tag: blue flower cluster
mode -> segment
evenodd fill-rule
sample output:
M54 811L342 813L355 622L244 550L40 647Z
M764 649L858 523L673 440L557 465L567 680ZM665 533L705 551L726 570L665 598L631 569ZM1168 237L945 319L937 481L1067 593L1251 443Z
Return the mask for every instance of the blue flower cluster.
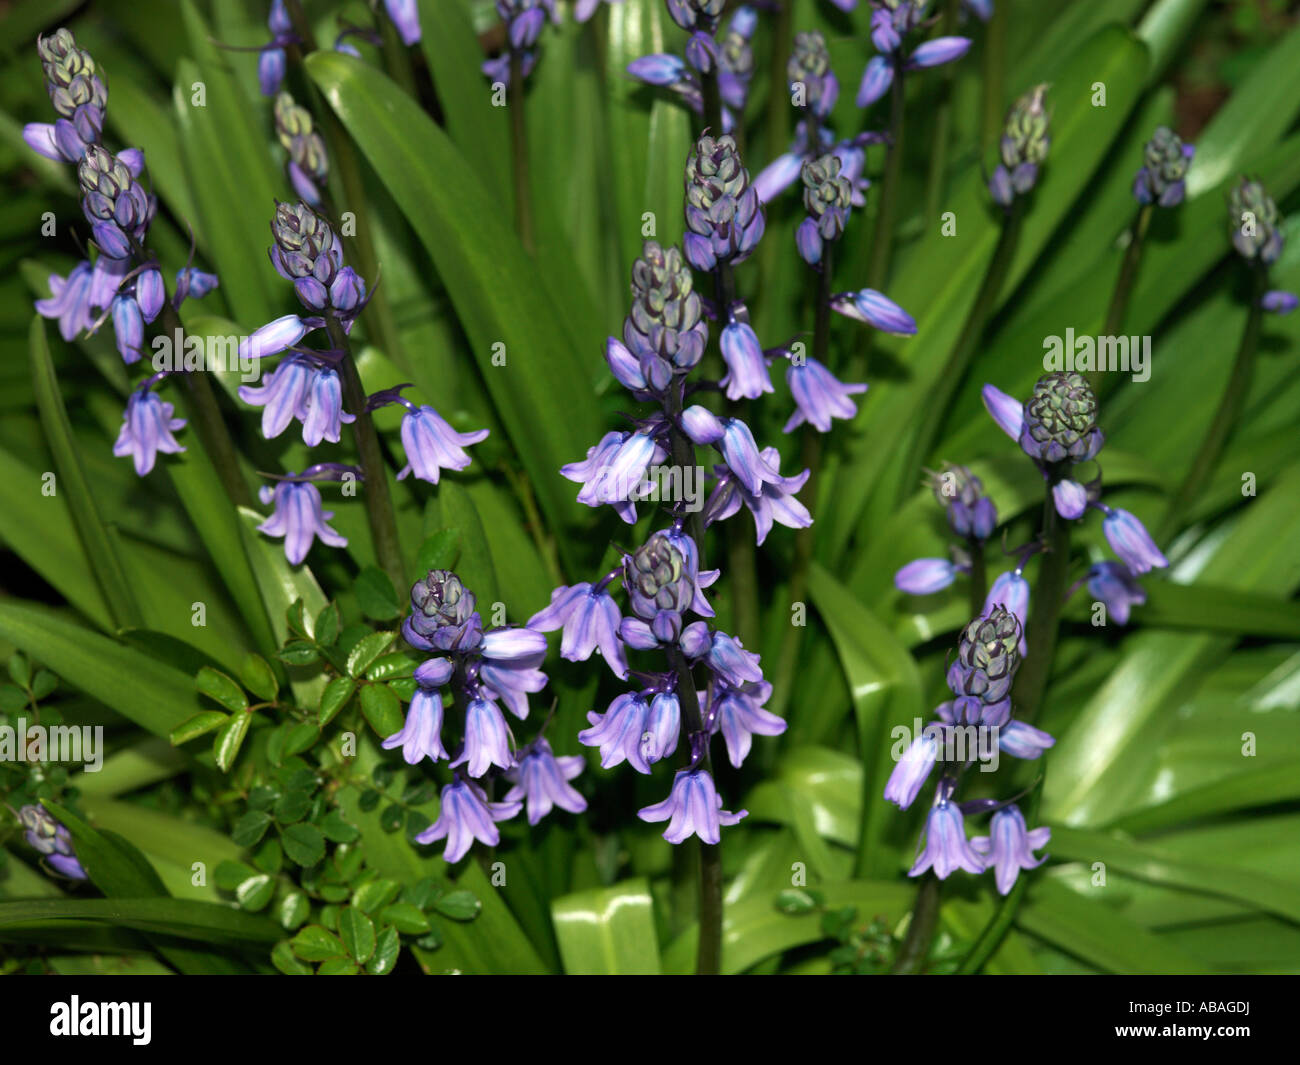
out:
M579 756L556 757L541 732L527 747L517 749L502 706L520 721L529 716L528 694L540 691L548 681L539 669L548 648L545 636L533 626L484 629L474 596L451 571L431 570L411 588L411 612L403 623L403 636L410 645L433 655L415 670L416 687L402 730L383 741L386 749L399 748L406 763L447 760L456 773L454 781L442 788L439 818L415 839L422 844L446 839L445 861L457 862L477 840L491 847L500 843L497 823L515 817L526 804L528 823L534 825L556 807L576 813L586 810L586 800L568 783L581 773L585 761ZM444 691L463 718L462 743L452 754L444 746ZM500 801L490 801L485 783L492 774L503 774L513 786Z
M246 403L263 408L262 431L267 440L279 436L296 419L301 423L303 442L311 447L340 440L341 425L382 406L399 403L409 411L401 424L401 438L408 462L398 479L411 475L437 485L442 469L463 470L471 461L463 447L482 441L489 431L456 432L432 406L415 404L399 395L404 385L367 396L363 410L344 412L341 374L350 352L335 346L313 350L300 346L307 334L332 328L345 338L367 302L367 283L344 261L342 242L328 222L306 203L278 203L272 227L274 242L268 253L276 271L292 284L306 315L287 314L259 328L241 343L240 358L263 359L288 353L259 386L241 386L238 394ZM363 475L357 467L322 462L301 473L291 473L261 490L262 502L275 504L274 514L259 530L285 540L286 557L296 566L304 559L315 536L331 546L346 546L346 541L328 526L319 490L313 480L340 480Z
M45 318L57 321L64 340L95 332L111 319L118 351L128 366L142 359L145 327L162 312L167 296L161 268L144 246L157 203L146 189L143 151L131 147L114 155L101 142L108 94L89 53L79 47L70 31L60 28L52 36L39 38L37 46L50 99L59 117L53 124L30 123L23 129L26 144L49 159L76 164L84 214L96 253L94 259L83 259L66 277L49 276L50 298L36 301L35 308ZM130 394L113 454L132 458L136 472L142 477L153 469L158 453L175 453L185 450L173 434L186 424L153 389L172 373L186 372L179 365L160 371L141 382ZM177 273L171 306L178 307L187 297L201 297L217 286L217 277L187 265Z
M908 875L916 877L931 869L940 880L960 869L977 875L994 868L997 888L1004 895L1010 891L1021 869L1033 869L1045 859L1034 855L1051 838L1048 827L1029 830L1016 803L982 799L961 803L954 798L962 777L978 757L991 756L993 740L1000 752L1020 759L1036 759L1056 741L1048 734L1012 717L1011 688L1022 658L1022 623L1015 613L999 603L971 621L961 634L956 655L946 679L954 698L936 707L935 716L899 755L883 796L904 810L911 806L937 765L942 767L917 857ZM967 815L993 812L988 836L967 839L964 819Z

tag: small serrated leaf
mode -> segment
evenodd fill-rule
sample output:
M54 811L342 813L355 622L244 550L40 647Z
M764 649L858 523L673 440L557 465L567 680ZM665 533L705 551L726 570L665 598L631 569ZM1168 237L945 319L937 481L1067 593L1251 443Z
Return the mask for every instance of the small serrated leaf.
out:
M383 684L371 684L363 688L360 696L362 711L368 723L381 738L387 738L401 731L404 725L404 716L400 702L395 694Z
M232 714L218 732L214 744L214 751L217 767L225 773L231 768L240 750L251 723L252 715L246 711Z
M336 677L327 684L321 698L318 714L318 723L322 729L341 711L351 697L356 687L356 683L351 677Z
M242 661L240 672L240 680L246 688L261 699L269 701L275 699L279 689L278 682L269 664L260 655L249 653Z
M197 690L206 695L232 712L238 712L247 708L248 704L247 698L242 688L231 678L225 674L208 666L203 666L196 675L195 682Z
M169 740L172 746L179 746L211 731L219 727L229 718L228 714L218 711L202 711L175 728L169 734Z
M348 654L346 666L348 674L353 677L360 677L369 667L391 644L395 638L395 632L375 632L361 639Z

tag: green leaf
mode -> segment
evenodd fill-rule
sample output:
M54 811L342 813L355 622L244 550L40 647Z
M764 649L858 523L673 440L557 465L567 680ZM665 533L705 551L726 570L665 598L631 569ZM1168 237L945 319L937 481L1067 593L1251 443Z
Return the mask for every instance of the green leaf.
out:
M775 904L778 910L787 915L801 915L815 912L820 908L820 904L812 893L803 889L790 889L780 893L777 897Z
M374 924L363 912L351 905L342 910L339 919L339 934L350 956L360 963L366 962L375 950L376 936Z
M477 917L482 908L482 903L473 892L465 890L457 890L436 899L433 908L437 913L457 921L470 921Z
M251 848L261 840L271 823L271 816L262 810L249 810L239 818L232 829L231 838L239 846L243 848Z
M306 895L299 891L293 891L286 895L279 903L277 917L281 925L287 930L292 930L302 924L310 914L310 901Z
M0 929L26 923L65 920L88 920L151 933L181 937L216 944L228 944L233 940L251 943L274 943L279 933L277 926L265 918L234 910L222 903L164 898L49 899L0 902Z
M312 824L293 824L283 829L281 837L286 855L299 866L309 867L315 865L325 856L325 839L320 830Z
M281 941L272 949L271 958L272 963L278 971L286 975L312 975L312 969L298 960L294 957L292 945L289 941Z
M393 642L395 634L391 632L376 632L365 637L356 644L349 653L347 659L347 672L353 677L358 677L364 674L366 670Z
M331 647L338 640L340 629L340 617L337 604L330 602L317 614L313 627L313 636L316 643L323 647Z
M58 387L58 381L50 354L43 319L38 315L32 319L29 337L32 378L43 429L57 470L59 487L65 496L84 550L109 610L120 627L143 627L143 618L124 564L118 553L117 542L105 528L87 478Z
M240 679L246 688L261 699L268 701L274 700L279 690L278 682L269 664L261 656L249 653L243 661L240 672Z
M423 575L431 570L446 569L455 569L460 553L461 535L459 529L442 529L432 534L425 539L417 554L417 572Z
M294 955L306 961L322 961L343 956L346 952L343 942L327 929L319 925L309 925L296 934L290 942Z
M372 915L398 897L401 887L396 881L386 878L377 878L359 886L354 893L352 898L353 904L363 912Z
M333 958L325 961L317 969L317 975L324 976L356 975L360 970L356 963L349 959L341 958Z
M396 930L404 934L419 935L427 933L431 927L428 917L417 907L409 903L394 903L384 907L378 917L384 923L392 925Z
M397 929L388 926L380 931L375 945L374 952L366 964L366 971L372 975L388 975L393 969L400 951L400 939Z
M613 887L569 894L551 903L556 936L566 973L588 975L659 975L661 969L649 882L640 878L624 881Z
M197 714L169 732L169 741L174 746L179 746L191 740L209 732L226 722L229 716L222 712L209 710Z
M15 601L0 602L0 637L37 658L62 677L75 679L75 686L156 735L164 737L199 711L192 678L138 651L123 646L40 608Z
M241 908L250 912L256 912L266 908L272 898L275 886L274 879L269 875L262 873L249 878L241 883L236 889L235 894Z
M404 725L404 715L398 697L384 684L370 684L362 689L360 699L362 711L367 721L379 737L386 738L400 732Z
M218 731L213 748L217 766L222 772L228 772L233 765L246 736L252 721L252 714L246 711L231 715Z
M400 612L399 599L391 580L386 573L374 566L367 566L361 570L354 584L354 590L363 614L375 620L386 621L398 616Z
M195 680L197 690L207 695L233 713L245 711L249 705L244 692L235 681L223 673L209 667L203 667L198 673Z
M335 677L327 684L321 697L318 714L319 725L323 728L338 714L347 703L356 689L356 682L349 677Z
M307 58L308 71L380 177L426 249L457 310L484 379L537 490L541 507L557 525L571 512L570 492L554 472L557 467L582 456L600 434L594 404L573 402L575 388L582 392L593 378L592 361L583 361L568 341L569 332L488 189L443 132L434 125L420 107L380 73L361 62L333 53L318 52ZM493 365L494 345L504 345L505 365Z

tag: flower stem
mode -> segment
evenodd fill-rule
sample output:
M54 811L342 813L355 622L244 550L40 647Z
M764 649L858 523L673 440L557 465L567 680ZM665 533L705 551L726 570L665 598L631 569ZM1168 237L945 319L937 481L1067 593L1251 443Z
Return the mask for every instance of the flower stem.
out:
M902 166L905 100L903 67L896 57L894 78L891 88L889 139L880 189L880 199L867 274L867 287L879 289L885 283L892 257L896 204Z
M1025 634L1028 653L1020 668L1013 687L1013 705L1015 718L1031 724L1040 710L1047 685L1059 629L1059 617L1068 578L1071 535L1070 523L1057 514L1050 485L1045 494L1042 538L1046 546L1035 585Z
M1108 308L1103 328L1103 336L1117 336L1121 331L1130 299L1134 288L1144 248L1144 239L1154 211L1153 205L1147 203L1139 208L1129 229L1129 240ZM1088 376L1094 392L1100 394L1108 379L1101 370L1096 370Z
M1027 872L1021 872L1012 889L1000 902L992 918L973 943L958 970L959 975L977 974L997 950L1016 917L1029 883ZM1042 792L1042 778L1040 769L1040 776L1026 807L1027 822L1033 824L1036 819Z
M534 229L525 106L525 89L521 53L512 47L510 54L509 108L511 116L511 136L514 184L516 229L525 250L531 256L535 249Z
M228 497L236 507L254 507L254 498L241 472L238 456L222 415L209 379L203 370L181 374L188 396L190 413L204 450L215 468ZM183 337L184 331L177 312L170 301L164 301L160 316L166 335L172 338ZM143 250L137 247L137 255L144 259Z
M940 905L941 881L931 872L926 872L920 883L905 938L890 972L896 974L919 974L922 970L937 930Z
M969 600L972 619L978 616L982 613L987 591L987 569L983 542L972 537L968 541L968 550L971 562L969 586Z
M986 157L998 141L1004 121L1006 54L1007 31L1010 5L1006 3L997 3L987 27L985 41L982 93L980 146L982 158Z
M1161 525L1160 539L1166 541L1178 530L1188 511L1200 494L1221 456L1224 445L1243 408L1253 375L1264 312L1260 300L1267 287L1267 275L1263 269L1253 268L1251 277L1249 311L1226 389L1222 395L1218 409L1187 474L1168 507Z
M334 314L327 314L326 320L331 346L346 353L341 362L340 367L344 396L356 420L352 424L354 438L363 472L367 514L377 559L397 589L402 589L407 582L394 509L387 478L387 469L371 413L366 410L366 396L341 323Z
M934 110L925 202L926 206L925 218L928 223L939 216L940 202L945 191L952 112L952 96L957 64L946 64L941 74L938 102ZM945 0L942 16L940 36L952 35L955 31L960 0Z
M994 309L1017 249L1024 216L1024 198L1019 196L1005 214L998 241L979 290L945 364L928 396L922 421L912 446L911 458L899 485L899 493L904 491L915 481L910 475L913 470L918 470L932 447L952 396L982 337L986 324Z
M791 623L782 640L774 673L772 699L768 710L782 717L792 695L794 674L798 661L805 626ZM825 366L828 359L830 332L830 299L833 287L834 245L828 241L824 247L820 269L811 356ZM812 527L798 529L795 535L789 592L791 606L804 602L808 591L809 571L813 554ZM808 505L815 506L818 473L823 453L822 435L812 425L804 425L801 447L801 464L811 472L802 492Z

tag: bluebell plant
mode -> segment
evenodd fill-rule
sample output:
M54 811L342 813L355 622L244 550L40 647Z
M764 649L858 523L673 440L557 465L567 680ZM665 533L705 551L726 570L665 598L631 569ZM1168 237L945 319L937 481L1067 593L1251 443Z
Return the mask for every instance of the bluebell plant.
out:
M927 0L879 0L873 5L870 36L877 53L866 63L856 99L858 107L866 107L879 100L906 71L936 67L960 59L969 49L972 42L967 37L947 36L933 38L911 48L906 48L909 36L928 21L929 15Z

